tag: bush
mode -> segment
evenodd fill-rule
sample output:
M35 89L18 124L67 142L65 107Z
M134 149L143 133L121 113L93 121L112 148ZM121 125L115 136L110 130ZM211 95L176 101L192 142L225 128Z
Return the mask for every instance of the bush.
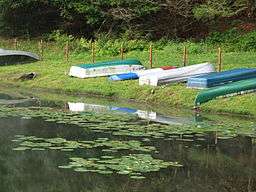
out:
M55 41L58 45L62 46L67 45L65 44L74 40L74 37L71 35L64 34L59 30L55 30L57 31L53 31L50 35L49 33L48 40L53 41Z
M256 50L256 31L249 32L244 34L234 29L229 31L221 33L222 32L217 32L213 33L203 41L199 42L188 41L181 43L182 42L171 41L167 39L162 39L155 42L151 42L146 40L129 40L124 37L119 39L111 38L104 34L99 35L95 41L97 54L102 56L107 55L116 56L120 54L120 48L123 47L125 52L136 51L148 51L150 43L152 43L154 50L162 50L167 47L174 52L178 52L179 53L183 51L183 45L187 46L189 53L193 54L197 54L209 52L213 51L217 46L221 46L223 48L228 52L233 51L247 51ZM48 39L56 42L58 46L62 48L69 42L70 50L78 53L85 52L90 52L92 47L92 41L84 38L74 38L73 36L64 34L60 31L56 31L49 35Z
M247 33L245 33L236 29L234 29L224 32L216 32L212 33L209 37L206 38L204 42L208 45L213 46L221 46L225 48L227 52L228 51L249 51L256 50L256 31L252 31Z
M205 42L208 44L214 45L218 44L229 43L237 43L239 38L241 34L239 33L241 32L236 29L233 29L229 30L225 32L214 32L209 35L206 39Z
M238 44L239 49L242 51L249 51L256 50L256 31L252 31L252 32L246 34L240 37Z

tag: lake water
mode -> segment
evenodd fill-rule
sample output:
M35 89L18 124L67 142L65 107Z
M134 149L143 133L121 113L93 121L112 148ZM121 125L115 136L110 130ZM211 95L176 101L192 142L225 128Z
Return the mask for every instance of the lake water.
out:
M251 192L256 191L256 120L249 117L242 117L226 115L202 114L194 114L190 111L182 111L175 109L154 108L137 104L125 104L112 101L104 102L99 99L93 100L64 96L60 99L53 99L49 96L36 96L32 99L33 94L22 94L15 92L1 90L0 96L0 191L7 192L29 191L46 192L70 191L85 192L113 192L117 191L170 192Z

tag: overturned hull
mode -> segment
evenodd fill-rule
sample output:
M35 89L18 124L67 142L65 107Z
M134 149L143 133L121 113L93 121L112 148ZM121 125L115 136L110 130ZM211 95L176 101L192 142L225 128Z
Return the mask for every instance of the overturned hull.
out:
M137 71L130 73L125 73L121 74L113 75L109 77L109 80L113 81L117 81L128 80L138 79L143 76L149 75L153 75L163 71L166 70L176 69L175 68L174 66L166 66L164 67L159 68L144 70Z
M204 103L220 97L229 97L244 94L251 93L256 91L256 78L251 79L245 80L244 80L227 84L226 85L214 87L206 90L201 91L197 96L195 102L195 106L197 107Z
M254 78L256 78L256 68L239 68L241 69L237 69L229 70L217 73L213 73L206 75L201 76L192 78L189 78L188 81L187 86L190 88L208 88L222 85L227 84L233 82L249 79Z
M177 82L184 82L188 80L188 78L197 76L210 73L215 71L213 65L209 63L201 63L203 64L198 64L185 67L183 67L171 70L166 70L153 75L149 75L143 76L139 78L139 85L147 85L156 86L165 84L169 84Z
M0 49L0 65L9 65L21 63L28 63L38 61L40 59L38 55L35 54L30 52L20 51L12 50L8 50Z

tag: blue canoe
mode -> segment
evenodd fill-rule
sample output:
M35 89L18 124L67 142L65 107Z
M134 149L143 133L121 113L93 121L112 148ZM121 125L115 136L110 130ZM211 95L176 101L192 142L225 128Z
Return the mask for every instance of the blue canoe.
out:
M138 79L139 77L140 76L136 73L130 72L132 73L127 73L115 75L110 76L109 79L109 80L114 81L130 80L134 79Z
M249 69L251 68L239 68L241 69L237 69L225 71L217 73L212 73L207 75L203 75L203 76L189 78L187 83L187 87L192 88L208 88L217 86L228 83L237 81L244 80L252 78L256 78L256 70L255 68Z
M110 76L109 79L109 80L114 81L118 81L129 80L138 79L143 76L148 75L150 75L158 73L162 71L169 70L177 68L173 66L163 66L163 67L151 69L145 70L136 71L128 73L119 74Z

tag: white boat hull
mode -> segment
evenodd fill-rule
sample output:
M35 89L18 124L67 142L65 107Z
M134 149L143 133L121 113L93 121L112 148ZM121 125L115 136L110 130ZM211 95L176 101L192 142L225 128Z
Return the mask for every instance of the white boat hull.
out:
M144 69L145 68L141 65L120 65L116 66L108 66L93 68L86 69L78 66L72 66L69 73L69 76L80 78L85 78L100 77L113 75L118 74L127 73L136 71Z
M164 84L187 81L188 78L193 77L204 74L210 73L215 71L214 67L212 64L208 63L205 63L201 64L193 65L176 69L163 71L153 75L146 75L139 78L139 85L147 85L156 86Z

